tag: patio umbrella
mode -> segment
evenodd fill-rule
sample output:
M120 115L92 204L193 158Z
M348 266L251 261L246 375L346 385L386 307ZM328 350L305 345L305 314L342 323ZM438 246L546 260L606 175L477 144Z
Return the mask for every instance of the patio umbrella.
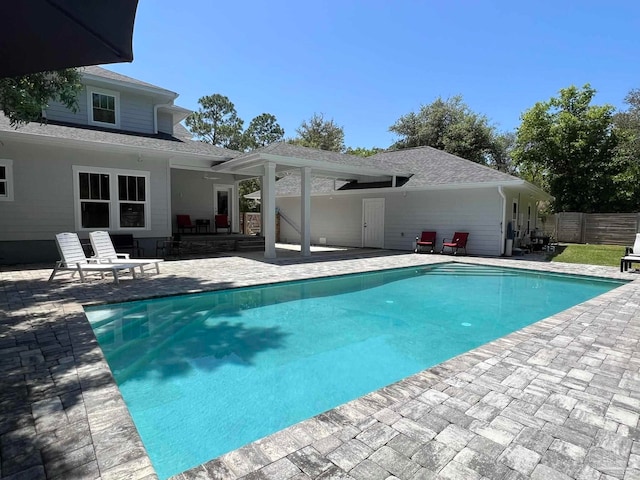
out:
M9 2L3 8L0 32L0 78L22 75L43 71L91 65L133 61L132 40L133 29L138 0L20 0Z

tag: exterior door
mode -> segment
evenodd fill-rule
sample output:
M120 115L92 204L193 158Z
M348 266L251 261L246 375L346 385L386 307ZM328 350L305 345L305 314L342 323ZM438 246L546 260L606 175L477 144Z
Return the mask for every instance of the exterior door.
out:
M364 248L384 248L384 213L385 207L384 198L374 198L370 199L363 199L363 213L362 236L362 244Z
M230 223L234 217L232 197L233 199L233 186L229 185L214 185L214 215L221 214L226 214Z

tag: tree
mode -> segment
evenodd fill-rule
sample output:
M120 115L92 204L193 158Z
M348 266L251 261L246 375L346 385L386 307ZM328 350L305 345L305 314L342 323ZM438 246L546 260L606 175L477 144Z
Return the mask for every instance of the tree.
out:
M198 111L193 113L187 117L185 121L186 125L194 135L205 142L225 148L234 149L241 149L243 140L242 137L243 121L238 116L234 105L227 97L220 94L213 94L213 95L201 97L198 102L201 106Z
M374 147L369 149L361 147L354 148L350 147L346 148L345 153L357 156L364 157L368 157L384 151L382 148Z
M616 152L616 157L623 171L614 179L618 185L617 194L617 199L620 206L620 211L635 212L640 204L640 89L632 89L625 98L625 103L629 106L628 110L616 113L613 118L616 134L619 140L618 148Z
M311 119L302 122L300 126L296 131L299 137L289 140L289 143L306 147L338 152L345 152L344 137L344 132L343 128L337 125L333 120L325 120L323 114L314 113Z
M264 113L251 120L243 135L243 150L251 150L269 145L270 144L282 140L284 136L284 129L278 124L275 115Z
M506 173L514 175L517 174L517 170L512 159L511 154L515 144L516 136L514 132L506 132L495 135L493 141L493 146L488 155L488 165L497 170Z
M42 110L47 108L50 101L54 100L59 101L73 111L77 111L77 95L82 87L80 81L81 75L77 69L70 68L58 71L51 71L36 73L18 77L0 78L0 106L4 114L9 118L11 126L17 128L21 125L41 118Z
M596 91L588 83L581 89L573 86L560 90L559 95L545 102L538 102L522 115L522 122L516 133L516 144L512 153L520 172L529 180L548 190L555 198L552 207L554 211L607 212L616 210L614 177L622 172L619 164L614 157L618 138L612 128L613 107L609 105L590 105Z
M455 96L446 100L439 97L432 103L428 105L423 105L417 113L411 112L401 117L388 129L401 137L392 147L398 149L422 146L430 146L481 164L487 164L487 156L495 147L493 143L494 137L493 129L489 125L486 117L472 112L464 102L461 96Z

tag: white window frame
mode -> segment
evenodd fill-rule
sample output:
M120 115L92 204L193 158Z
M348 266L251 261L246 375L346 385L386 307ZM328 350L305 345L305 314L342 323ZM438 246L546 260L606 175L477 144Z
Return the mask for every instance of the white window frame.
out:
M86 231L101 230L105 228L88 228L82 227L81 208L80 189L79 174L84 173L105 174L109 175L109 189L110 193L109 208L109 225L108 230L113 231L124 231L131 232L151 230L150 219L151 219L150 182L150 172L144 171L106 168L74 165L72 168L73 176L74 208L74 212L76 231ZM118 193L118 175L133 176L145 178L145 201L120 201ZM129 203L136 203L144 205L144 227L121 227L120 222L120 202Z
M0 166L5 167L6 179L2 179L1 181L6 183L6 195L0 195L0 201L14 201L14 188L13 165L13 160L9 159L0 159Z
M87 89L88 124L99 126L114 128L120 128L120 93L118 92L89 86ZM102 122L94 120L93 113L93 102L92 100L94 92L96 94L114 97L115 101L114 103L115 107L115 123Z

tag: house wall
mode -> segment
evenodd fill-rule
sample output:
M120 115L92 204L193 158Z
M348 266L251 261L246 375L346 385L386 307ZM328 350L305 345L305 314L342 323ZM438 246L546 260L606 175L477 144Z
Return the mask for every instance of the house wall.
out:
M413 250L416 236L423 230L437 230L437 243L441 243L443 238L450 238L456 230L470 232L467 250L469 254L496 256L501 254L502 199L496 188L480 189L443 190L426 192L420 191L397 192L381 193L357 193L345 195L315 196L311 198L311 243L319 243L319 237L325 237L329 245L360 247L362 243L362 199L367 198L385 198L385 232L384 249ZM300 226L300 198L278 198L275 204L284 215ZM287 222L280 220L280 240L286 242L300 242L300 236Z
M168 158L145 158L139 161L137 155L109 153L94 150L23 144L5 140L0 147L0 157L13 159L14 201L0 203L0 262L5 264L46 262L58 260L54 239L56 233L67 231L76 232L72 166L76 165L114 168L150 172L149 187L150 230L128 230L124 233L132 233L143 241L151 253L155 245L154 238L166 237L170 235L167 219L169 205L168 190ZM78 232L81 238L88 238L88 232Z
M120 129L122 130L153 134L154 132L154 124L153 120L154 112L154 105L152 97L128 92L120 92ZM87 88L85 86L78 96L78 109L75 113L68 109L61 103L56 101L52 101L46 111L46 115L47 119L57 121L85 125L89 124Z
M170 114L162 112L158 112L158 131L164 133L173 134L173 116Z

